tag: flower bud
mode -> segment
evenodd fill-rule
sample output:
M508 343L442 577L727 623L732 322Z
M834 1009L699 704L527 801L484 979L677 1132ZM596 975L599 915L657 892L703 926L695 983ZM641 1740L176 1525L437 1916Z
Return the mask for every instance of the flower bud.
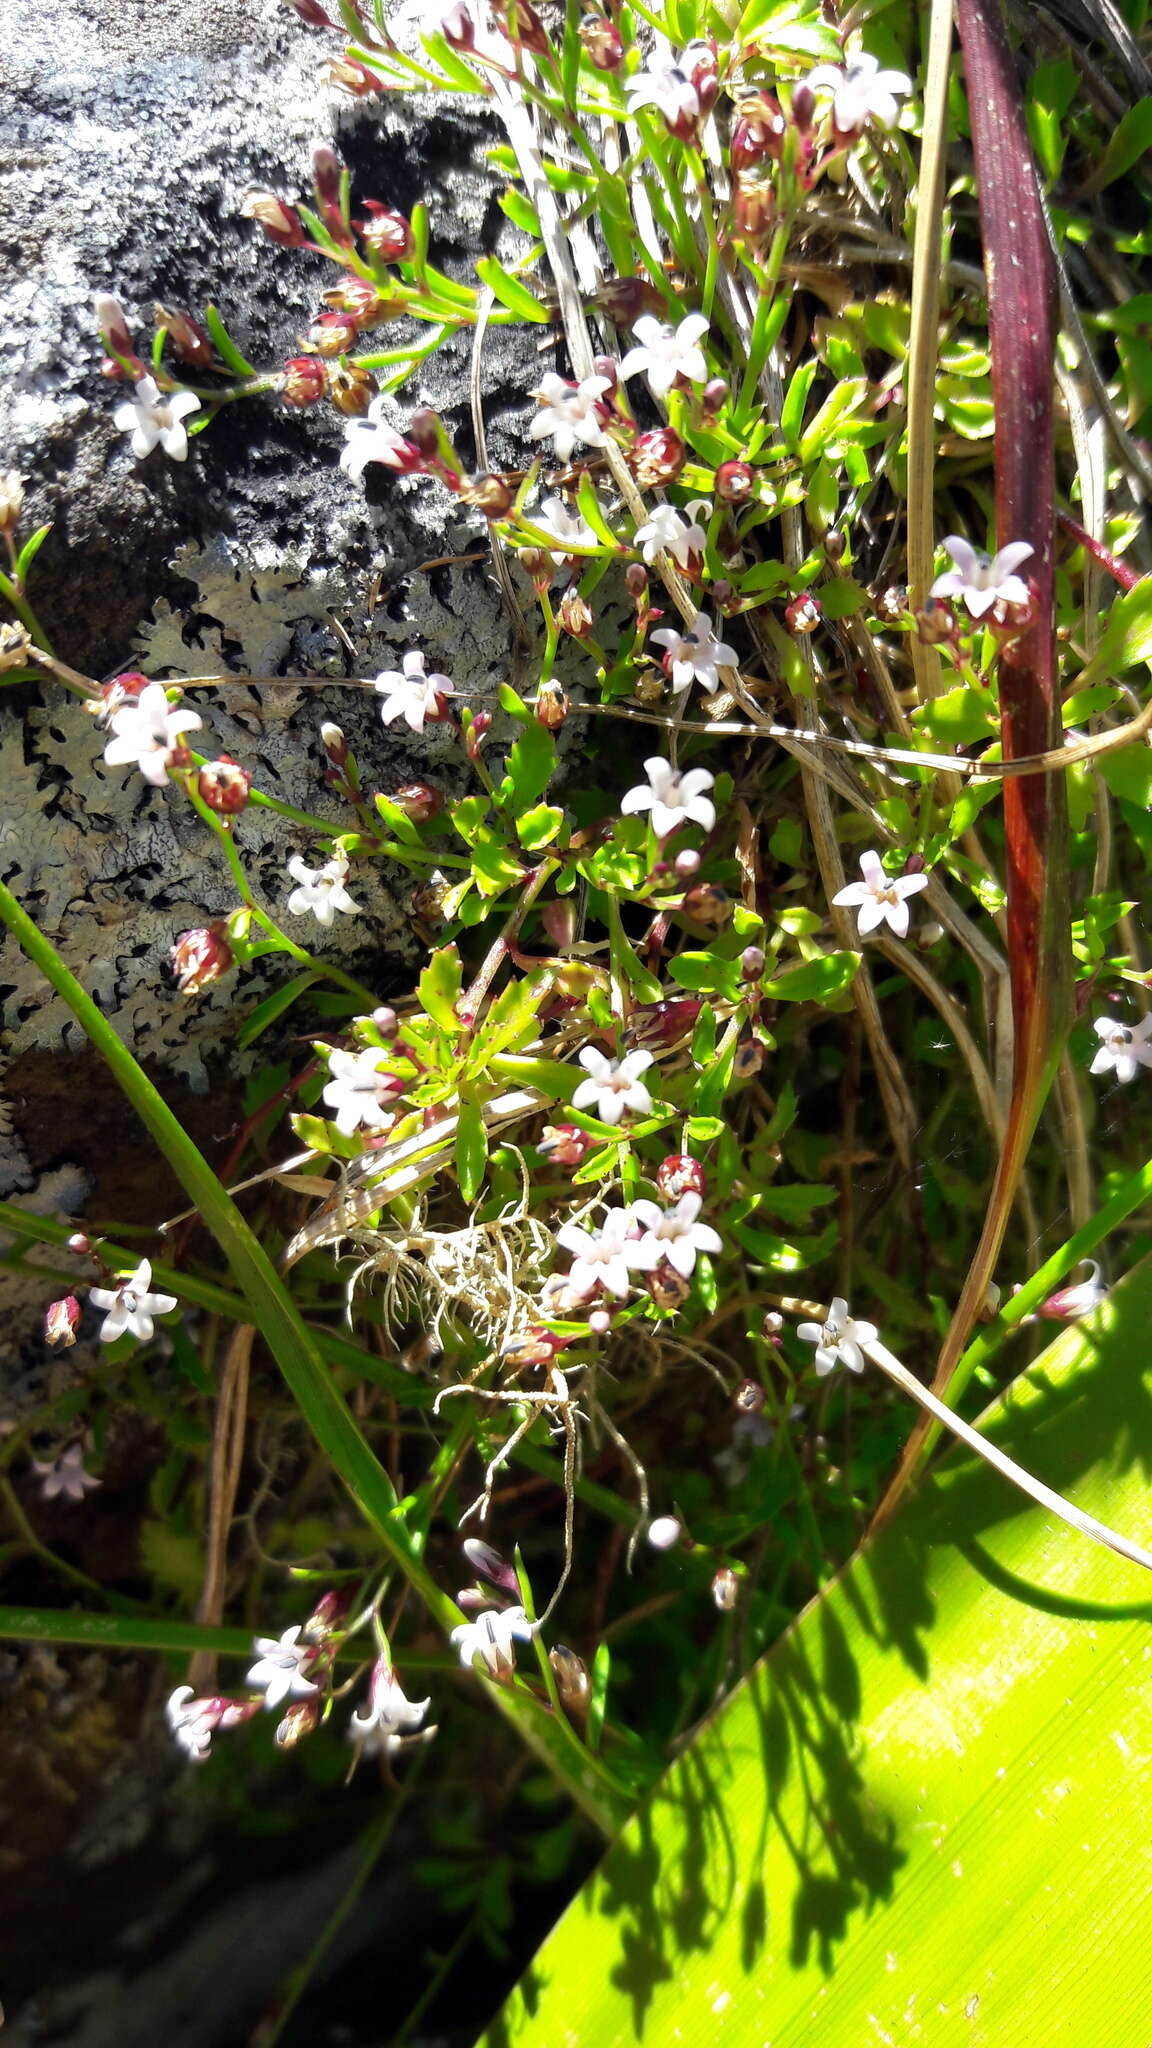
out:
M793 635L804 636L814 631L822 616L822 606L819 599L811 593L804 593L793 600L786 606L784 616L786 627Z
M556 1126L546 1125L537 1146L539 1152L558 1165L575 1166L580 1165L596 1141L586 1132L571 1124L563 1124Z
M72 1234L67 1241L67 1249L77 1256L86 1256L90 1254L92 1249L91 1239L83 1231Z
M330 18L316 0L289 0L300 20L307 25L322 28L333 28L337 25Z
M413 783L402 787L390 795L389 800L415 823L424 823L438 815L444 807L444 797L429 784Z
M168 308L156 301L153 309L156 328L165 330L175 353L180 360L200 369L211 369L217 367L214 349L209 334L203 326L179 310Z
M720 464L715 473L714 488L716 497L724 503L743 504L755 493L755 472L750 464L742 460L733 459Z
M514 44L538 55L548 55L551 50L550 41L539 16L527 0L510 0L501 0L495 11L497 22L501 30Z
M326 142L320 141L312 145L312 173L314 189L318 200L325 209L340 209L343 167L333 148Z
M750 1379L744 1379L736 1388L733 1395L733 1405L740 1415L758 1415L763 1411L766 1400L765 1390L761 1384Z
M343 57L331 60L324 66L322 74L325 82L356 97L380 94L384 89L377 75L362 63ZM350 237L341 234L340 240L350 241Z
M325 301L328 307L356 323L357 329L371 330L397 314L402 308L402 301L381 292L372 281L358 277L350 277L324 294Z
M685 1194L693 1193L703 1198L706 1189L706 1177L701 1164L685 1153L665 1156L656 1173L656 1185L663 1200L675 1203Z
M440 21L440 31L451 48L467 52L475 48L475 25L465 0L458 1Z
M24 500L24 479L14 471L0 472L0 532L14 532L22 513Z
M572 896L555 898L540 909L541 924L551 942L563 951L574 943L576 932L576 913Z
M328 373L324 364L314 356L297 356L289 359L284 363L279 387L280 395L285 404L295 407L305 407L316 403L325 396L328 386Z
M116 711L137 700L143 690L148 686L150 679L140 672L124 672L101 685L98 698L87 700L100 726L107 726Z
M590 1334L598 1336L607 1336L611 1330L612 1318L610 1311L602 1306L589 1311L588 1320L588 1327Z
M690 879L698 873L702 865L702 857L698 849L692 848L685 848L674 857L673 870L679 879Z
M371 1022L383 1039L390 1040L396 1036L399 1028L399 1019L394 1009L386 1004L376 1008L371 1014Z
M109 293L101 292L94 295L95 316L102 343L110 356L120 356L136 360L136 352L123 310L118 299Z
M465 748L469 759L473 761L478 759L483 743L492 724L492 713L485 711L474 713L467 726L465 737ZM437 699L438 707L441 700Z
M392 264L407 260L414 251L415 241L410 222L403 214L374 201L364 201L369 218L358 222L359 231L366 247L385 264Z
M460 503L478 509L489 521L503 518L511 511L514 501L513 494L502 477L487 472L470 478L459 491Z
M637 319L644 314L664 315L665 309L664 299L654 286L640 277L616 277L604 280L591 300L592 307L605 313L615 326L633 328Z
M762 239L770 232L776 213L776 194L774 178L770 170L755 166L738 171L734 182L733 215L735 230L742 239L755 242Z
M302 1629L302 1636L306 1642L320 1646L326 1644L350 1613L353 1602L353 1593L350 1587L329 1589L322 1595Z
M735 174L767 157L777 159L781 156L788 126L778 101L768 93L754 93L740 100L732 130L731 159L732 170Z
M628 455L628 462L636 481L642 488L649 489L672 484L680 474L685 464L687 451L679 435L670 428L664 427L647 432L639 436Z
M319 1701L314 1697L299 1700L291 1704L275 1730L275 1743L282 1749L293 1749L297 1744L315 1731L319 1724L321 1710Z
M647 1275L648 1291L656 1306L666 1312L676 1312L690 1299L693 1283L682 1275L665 1259Z
M349 417L362 417L367 413L378 388L378 381L371 372L350 361L343 361L333 364L328 373L328 389L333 406L341 415Z
M764 971L766 960L765 952L760 946L749 945L740 956L740 966L742 979L750 981L758 980Z
M568 1647L558 1644L549 1651L549 1660L556 1681L557 1691L561 1704L570 1715L583 1716L587 1711L590 1698L590 1681L587 1667L583 1659Z
M702 389L700 396L701 415L705 423L714 421L727 402L729 395L729 387L725 379L718 377L709 380Z
M700 998L685 996L650 1005L639 1006L632 1012L627 1034L630 1045L647 1047L656 1046L671 1046L679 1043L693 1031L703 1005Z
M467 1538L461 1546L471 1568L481 1577L511 1594L518 1594L519 1587L515 1568L492 1546L479 1538Z
M803 135L811 128L816 109L816 96L811 86L805 81L801 81L793 87L790 103L790 113L792 124Z
M568 588L557 609L557 617L562 630L577 640L586 639L591 633L595 622L594 613L576 588Z
M824 535L822 544L825 557L831 565L836 566L843 560L846 549L846 543L844 534L835 530L831 530Z
M716 1573L711 1584L711 1597L718 1610L727 1613L736 1607L739 1591L739 1582L735 1573L730 1567L722 1567Z
M235 816L246 808L253 779L251 774L227 755L223 755L218 760L205 764L200 770L197 782L198 792L204 804L221 816Z
M761 1331L764 1338L770 1342L776 1338L784 1326L784 1317L777 1311L771 1310L766 1312L762 1320Z
M593 67L603 72L615 72L619 67L624 57L624 44L619 30L614 23L595 13L588 13L582 19L578 32L580 41Z
M254 188L246 194L240 208L241 216L257 222L267 237L279 246L290 247L302 247L308 239L299 216L294 208L266 189Z
M570 700L557 679L552 678L539 685L534 706L536 719L550 734L559 731L567 719L570 709Z
M625 572L626 587L636 603L640 604L646 601L650 588L650 581L646 568L640 563L634 562L629 564Z
M348 748L343 730L333 722L323 722L320 728L320 737L329 761L337 769L343 768L348 758Z
M683 1526L675 1515L664 1515L656 1518L649 1523L646 1534L648 1544L659 1551L669 1550L680 1542L684 1534Z
M358 333L358 322L350 315L334 311L329 311L315 317L300 345L327 360L344 354L355 343Z
M732 920L733 910L732 902L727 892L715 884L700 883L686 893L680 906L684 917L708 930L717 932L725 929Z
M713 108L718 92L718 54L715 40L710 37L694 39L686 45L679 59L679 67L695 89L702 114L706 115Z
M68 1349L76 1344L75 1332L81 1316L81 1305L74 1296L68 1295L51 1303L45 1313L43 1328L44 1341L51 1347L62 1346Z
M233 966L233 955L221 925L188 931L180 935L170 952L170 965L181 994L196 995L222 978Z

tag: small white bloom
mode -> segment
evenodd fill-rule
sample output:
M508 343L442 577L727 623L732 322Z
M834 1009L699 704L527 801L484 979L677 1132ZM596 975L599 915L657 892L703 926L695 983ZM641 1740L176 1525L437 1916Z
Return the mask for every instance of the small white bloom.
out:
M648 1526L646 1536L648 1543L654 1548L661 1551L670 1549L680 1541L683 1534L682 1524L675 1515L666 1515L655 1518Z
M408 1701L387 1658L382 1656L375 1663L370 1680L368 1699L364 1709L351 1716L348 1735L361 1754L389 1758L419 1729L430 1704L430 1699L419 1702ZM426 1737L436 1732L430 1729L424 1732Z
M202 720L195 712L173 708L162 683L154 682L147 685L136 698L125 703L112 714L109 723L113 737L105 748L103 758L110 765L135 765L150 784L158 788L166 782L170 755L184 733L201 728Z
M647 785L638 785L627 791L621 802L621 813L627 815L649 810L655 835L662 840L687 822L697 823L710 832L715 822L715 806L705 792L713 787L714 776L700 767L680 773L661 757L651 757L644 762Z
M177 1298L166 1294L150 1292L152 1272L150 1260L144 1259L131 1276L112 1289L91 1287L89 1298L93 1306L107 1312L98 1335L101 1342L110 1344L127 1331L143 1343L150 1340L154 1333L153 1317L167 1313L177 1306Z
M403 656L402 669L382 672L373 682L373 686L385 699L381 709L382 722L389 724L402 717L412 730L421 733L427 720L435 721L443 715L440 700L455 696L454 686L448 677L438 673L426 674L426 656L420 651L410 651Z
M705 527L698 522L698 515L703 514L705 519L711 516L712 508L710 501L699 499L690 503L683 512L668 504L659 504L653 510L651 518L636 531L635 542L641 547L644 561L650 566L661 552L668 552L682 569L688 569L692 556L701 557L708 541Z
M851 1318L845 1298L837 1297L832 1301L825 1323L806 1322L798 1325L796 1334L802 1341L816 1345L815 1364L818 1375L825 1376L839 1361L856 1373L862 1372L864 1363L862 1346L874 1341L878 1334L876 1326L869 1322Z
M41 1496L46 1500L57 1498L75 1502L83 1501L86 1491L100 1487L100 1480L86 1471L83 1462L83 1447L73 1443L54 1461L43 1462L33 1459L32 1468L41 1480Z
M706 383L708 376L708 367L699 342L710 326L707 317L700 313L689 314L676 328L652 315L642 315L635 322L634 331L640 338L639 344L628 351L620 366L620 375L623 380L642 371L646 373L650 389L657 396L664 396L680 376L693 383Z
M1035 553L1032 545L1024 542L1009 543L991 557L975 549L962 537L953 535L945 538L943 545L955 566L935 579L930 589L930 597L954 596L963 600L973 617L980 618L997 603L1026 604L1029 596L1027 585L1014 571Z
M630 1209L615 1207L607 1210L601 1228L593 1233L573 1223L564 1225L557 1234L557 1242L574 1255L574 1263L561 1285L574 1300L585 1300L600 1286L616 1299L624 1299L631 1289L631 1269L648 1269L653 1264L634 1231Z
M595 375L575 385L555 373L547 373L533 395L541 402L541 410L534 416L527 430L530 439L539 440L551 435L557 461L569 462L577 445L599 448L605 445L607 436L598 411L604 393L610 389L610 379Z
M1092 1074L1105 1073L1114 1068L1118 1083L1128 1083L1134 1078L1140 1066L1152 1067L1152 1016L1147 1016L1131 1027L1112 1017L1102 1017L1094 1020L1093 1027L1101 1042L1089 1069Z
M657 53L625 85L628 113L633 116L640 107L651 106L661 113L671 131L682 136L688 134L699 120L702 109L696 85L670 54Z
M639 1248L652 1268L666 1258L677 1273L687 1280L693 1273L698 1252L716 1253L722 1250L722 1240L715 1229L697 1221L702 1204L701 1195L688 1191L671 1208L663 1209L656 1203L648 1200L638 1200L632 1206L632 1217L645 1227Z
M653 1054L643 1050L631 1052L619 1061L612 1060L594 1047L586 1047L578 1054L579 1062L586 1070L589 1078L579 1084L572 1099L575 1109L593 1109L602 1122L615 1125L619 1123L626 1108L646 1114L652 1110L652 1100L648 1090L638 1077L653 1064Z
M231 1728L247 1720L256 1709L256 1703L231 1699L224 1696L195 1697L191 1685L183 1685L171 1694L166 1705L166 1717L171 1735L192 1762L205 1762L210 1753L212 1735L220 1728Z
M411 444L391 426L384 416L384 399L378 396L372 400L364 417L347 419L345 423L345 444L339 459L340 467L357 481L361 480L367 464L378 462L395 471L411 471L413 464L413 449Z
M377 1130L391 1121L381 1089L394 1078L386 1071L390 1056L386 1048L369 1047L353 1053L333 1048L328 1061L331 1078L323 1090L323 1101L334 1113L336 1127L344 1136L352 1135L361 1125ZM393 1095L396 1091L393 1086L388 1092Z
M546 532L556 540L559 547L550 551L553 563L560 566L570 558L574 548L580 549L595 548L600 545L597 536L580 514L556 494L543 500L541 507L527 515L532 525Z
M131 434L131 451L138 460L144 460L159 443L165 454L175 461L184 462L188 451L188 434L183 422L185 417L200 409L200 401L193 392L184 389L162 395L154 378L150 375L142 378L135 384L135 397L117 407L113 423L120 430Z
M1090 1313L1105 1299L1109 1290L1101 1278L1101 1266L1091 1258L1078 1262L1089 1267L1089 1277L1082 1282L1062 1287L1045 1299L1033 1317L1023 1317L1024 1322L1039 1320L1076 1320Z
M848 56L844 69L830 64L820 65L809 73L805 82L813 91L828 90L833 96L833 125L841 136L860 134L870 119L885 128L892 128L898 116L897 97L905 97L911 90L911 79L897 70L881 70L878 59L864 51Z
M858 914L858 933L863 938L885 921L900 938L907 934L910 914L906 899L927 886L928 877L923 872L892 878L886 874L879 856L875 851L866 851L859 859L864 881L846 885L830 900L837 906L857 908Z
M312 870L299 855L292 856L288 863L288 873L299 885L289 896L287 906L288 915L299 916L311 912L322 926L331 925L337 910L347 914L358 914L361 908L349 895L345 886L349 873L349 864L345 856L337 854L320 869Z
M247 1673L246 1684L264 1692L264 1708L274 1710L286 1700L315 1695L319 1688L306 1675L307 1667L315 1660L316 1652L312 1644L298 1642L303 1625L297 1624L285 1631L279 1639L255 1638L253 1647L259 1654L259 1660Z
M488 1673L495 1678L507 1677L515 1667L514 1640L531 1643L537 1626L528 1622L523 1606L514 1606L507 1609L485 1609L471 1621L452 1629L450 1641L457 1648L461 1664L467 1669L473 1668L477 1657L481 1658Z
M697 611L687 634L673 628L664 628L653 633L652 640L666 647L665 664L670 668L673 690L689 688L694 678L712 692L720 688L719 668L725 667L738 668L738 655L732 647L718 640L707 612Z

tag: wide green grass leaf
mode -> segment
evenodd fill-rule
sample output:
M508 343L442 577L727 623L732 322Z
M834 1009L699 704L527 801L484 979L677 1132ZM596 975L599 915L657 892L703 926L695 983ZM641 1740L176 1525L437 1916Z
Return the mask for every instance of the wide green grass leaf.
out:
M1144 1573L1072 1533L1023 1500L972 1456L951 1454L715 1715L626 1830L545 1945L486 2039L490 2048L613 2048L730 2042L753 2048L913 2048L1146 2048L1152 2037L1152 1898L1148 1820L1152 1791L1152 1589ZM1144 1260L1088 1323L1066 1330L984 1420L988 1435L1080 1505L1136 1537L1149 1529L1152 1381L1146 1337L1152 1310L1152 1260Z

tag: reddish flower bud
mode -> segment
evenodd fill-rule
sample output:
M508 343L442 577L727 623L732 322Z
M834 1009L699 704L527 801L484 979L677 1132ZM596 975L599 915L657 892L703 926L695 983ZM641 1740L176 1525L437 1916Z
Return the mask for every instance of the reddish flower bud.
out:
M72 1234L67 1241L67 1249L75 1255L80 1256L87 1256L92 1250L91 1240L83 1231Z
M81 1316L81 1305L75 1297L69 1295L51 1303L45 1313L43 1328L44 1341L51 1347L62 1346L69 1349L76 1343L75 1331Z
M89 705L94 710L98 724L107 725L115 712L124 706L137 700L144 689L148 687L150 679L140 672L124 672L101 685L98 699L89 699Z
M319 4L317 0L289 0L300 20L307 25L324 28L332 28L337 27Z
M665 301L657 289L647 281L639 277L614 277L603 281L590 302L594 308L604 312L615 326L633 328L637 319L644 314L665 315Z
M312 171L314 188L318 200L324 208L339 211L342 190L343 166L329 143L317 142L312 147Z
M180 935L170 952L170 963L180 994L196 995L222 978L233 966L233 955L222 925L188 931Z
M534 707L537 720L550 732L554 733L560 730L569 715L570 700L557 679L551 678L539 686ZM566 630L573 633L574 627L566 624ZM591 624L591 614L589 614L589 629ZM565 609L562 603L561 612Z
M458 1L441 20L440 30L450 47L467 52L475 48L475 25L465 0Z
M480 510L488 520L502 519L511 511L514 502L513 493L502 477L488 472L472 478L463 485L459 493L460 503Z
M536 1148L557 1165L574 1166L580 1165L596 1142L589 1134L571 1124L562 1124L555 1126L546 1126Z
M410 418L407 431L408 437L426 459L438 457L441 452L442 425L438 416L431 408L420 408Z
M687 451L681 437L670 428L666 427L650 431L638 437L628 457L629 465L638 484L643 488L655 488L674 482L684 467Z
M691 1033L703 1006L700 999L686 996L651 1005L640 1006L633 1010L627 1032L629 1044L636 1046L670 1046L678 1043Z
M723 502L737 504L745 503L755 492L755 471L749 463L738 459L732 459L720 464L715 473L714 488L716 497Z
M740 956L740 966L742 979L749 981L758 980L765 970L766 958L763 948L750 944Z
M348 748L343 730L334 723L327 721L321 724L320 737L329 761L336 769L343 769L348 758Z
M582 1658L568 1647L558 1644L549 1651L549 1661L555 1678L558 1697L562 1706L569 1714L581 1718L587 1713L590 1701L590 1679L587 1666Z
M110 356L122 356L136 360L136 352L123 310L118 299L109 293L99 292L94 296L94 306L97 324L102 343Z
M812 632L820 622L823 608L818 597L811 593L803 593L786 606L784 616L786 626L794 635L803 636Z
M358 323L352 316L335 311L330 311L315 317L300 345L322 357L332 358L342 355L355 343L358 333Z
M732 901L726 891L714 884L700 883L688 891L682 901L681 908L683 915L693 922L711 931L721 931L731 922L733 911Z
M18 524L24 505L24 478L12 471L0 472L0 532L12 533Z
M746 1378L737 1387L733 1395L733 1405L738 1413L745 1415L756 1415L763 1411L766 1400L765 1389L757 1382Z
M478 1575L510 1594L519 1595L519 1585L514 1566L492 1546L481 1539L469 1538L464 1540L462 1548L469 1565ZM548 1339L554 1348L552 1356L560 1346L560 1342L540 1327L530 1334Z
M497 22L501 30L513 43L537 55L548 55L551 50L551 43L539 16L527 0L511 0L510 11L507 0L501 0L495 10Z
M595 621L593 611L576 588L569 588L565 593L557 610L558 621L563 631L572 637L582 641L590 635Z
M391 794L389 800L405 813L414 823L428 822L444 808L444 798L437 790L428 784L414 783L402 787Z
M706 422L715 419L727 402L729 395L728 383L722 378L717 377L708 381L700 395L701 414Z
M269 239L281 247L302 247L308 239L299 216L294 208L266 189L254 188L246 194L240 209L242 217L256 221Z
M319 1725L321 1709L320 1701L314 1697L299 1700L290 1705L276 1728L274 1738L277 1746L283 1749L291 1749L312 1733Z
M816 109L816 95L806 81L801 81L793 87L790 104L790 113L793 126L803 135L811 128Z
M684 848L675 856L673 867L675 874L682 879L693 877L698 873L702 863L702 857L699 851L693 848Z
M303 1627L302 1636L307 1642L319 1645L325 1644L350 1613L353 1602L353 1591L348 1587L329 1590L323 1594Z
M235 816L246 808L253 779L250 773L229 756L223 755L218 760L204 765L200 770L197 783L198 792L203 802L221 816Z
M345 57L328 61L322 74L327 83L356 97L362 97L381 93L383 89L379 78L364 64ZM342 235L341 240L351 240Z
M350 361L341 361L333 364L328 373L329 396L335 409L345 417L362 417L367 413L378 388L378 381L371 372Z
M555 899L540 908L541 923L546 934L553 944L562 950L567 950L574 942L576 934L576 914L573 899L569 896Z
M280 384L280 396L285 404L295 407L304 407L316 403L325 396L328 384L328 373L324 364L314 356L300 356L288 359L284 364Z
M402 213L386 207L379 202L369 200L364 202L368 217L356 223L366 247L382 261L389 264L403 262L411 256L416 245L410 222Z
M667 1312L675 1312L687 1302L692 1292L692 1282L677 1271L668 1260L664 1260L647 1275L648 1290L657 1307Z
M352 276L325 293L325 301L330 308L355 322L358 329L371 330L403 310L402 300L382 294L371 280Z
M718 53L715 39L695 39L687 44L679 59L679 67L695 89L699 101L701 114L706 115L714 105L718 91Z
M175 353L180 360L200 369L217 368L215 353L210 337L204 327L183 312L156 302L153 309L157 329L165 330Z
M663 1199L675 1203L686 1193L694 1193L703 1197L706 1190L706 1177L702 1166L687 1154L668 1155L661 1163L656 1173L656 1185Z
M787 131L787 124L778 102L768 93L755 93L739 101L731 142L731 163L734 174L765 158L780 159Z
M465 744L468 758L474 761L478 758L483 742L492 724L492 714L484 710L473 715L467 730ZM442 700L437 699L438 707Z
M646 569L642 564L634 562L629 565L625 572L625 583L630 594L638 604L646 600L650 589L650 580Z
M613 22L598 14L588 13L583 18L578 31L580 41L593 67L604 72L615 72L619 67L624 57L624 44L619 30Z

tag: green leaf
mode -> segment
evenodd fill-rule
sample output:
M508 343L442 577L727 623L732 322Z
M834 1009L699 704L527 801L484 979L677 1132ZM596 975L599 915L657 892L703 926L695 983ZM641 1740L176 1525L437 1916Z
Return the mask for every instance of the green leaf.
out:
M549 324L550 314L519 279L510 274L494 256L488 255L477 260L475 267L477 275L489 286L499 301L521 319L538 324Z
M1085 192L1095 192L1122 177L1152 148L1152 97L1144 97L1126 110L1112 131L1102 154L1083 188Z
M1118 670L1125 670L1138 662L1152 660L1152 576L1145 576L1115 601L1109 614L1105 630L1089 663L1076 679L1077 691L1101 677L1108 679Z
M404 810L385 795L377 793L373 800L376 808L394 838L402 844L423 847L423 841L415 823Z
M512 854L498 844L477 845L473 850L473 863L476 885L483 897L493 897L524 878L525 870Z
M488 1143L487 1132L481 1107L476 1102L466 1100L461 1103L456 1139L455 1156L457 1175L461 1194L465 1202L473 1203L483 1182L487 1158Z
M258 374L254 367L246 360L233 341L216 307L210 303L205 309L205 323L217 353L233 373L243 378L254 377Z
M952 1454L807 1612L692 1742L554 1930L485 2040L490 2048L551 2048L564 2040L617 2048L715 2041L736 2048L862 2048L869 2042L949 2048L1072 2042L1093 2048L1134 2048L1152 2038L1152 1983L1145 1951L1149 1915L1132 1848L1145 1839L1152 1780L1146 1657L1151 1601L1148 1575L1066 1528L969 1453ZM1152 1262L1144 1261L1087 1324L1067 1329L984 1420L995 1441L1090 1512L1137 1535L1147 1522L1148 1379L1139 1366L1152 1307Z
M457 1036L462 1029L455 1007L462 990L462 969L457 947L453 944L434 951L418 981L418 996L426 1013L448 1035Z
M808 394L821 366L817 359L810 359L797 369L790 380L781 411L780 428L783 439L791 450L798 451Z
M528 851L535 851L548 845L556 838L564 823L564 811L559 807L541 803L522 814L518 820L517 831L520 842Z
M1152 750L1146 743L1130 745L1102 755L1095 764L1097 772L1113 794L1143 809L1152 808Z
M739 962L722 960L712 953L702 952L683 952L671 960L669 970L674 981L681 987L694 992L719 993L728 1000L736 1000L741 985L741 970Z
M244 1051L279 1017L285 1013L318 978L314 972L308 972L297 977L275 990L256 1007L240 1026L237 1033L237 1046Z
M809 1222L815 1209L829 1204L837 1199L839 1189L829 1185L777 1185L771 1182L760 1191L760 1209L794 1224L803 1224Z
M764 995L770 999L780 1001L817 1001L826 1003L843 993L853 980L860 964L860 954L853 952L831 952L819 959L805 963L761 984Z
M52 525L49 523L42 526L31 535L20 551L15 566L15 575L18 580L23 581L44 542L52 530Z
M555 748L551 735L536 719L520 733L510 752L505 787L512 796L518 813L533 805L544 794L555 768Z

